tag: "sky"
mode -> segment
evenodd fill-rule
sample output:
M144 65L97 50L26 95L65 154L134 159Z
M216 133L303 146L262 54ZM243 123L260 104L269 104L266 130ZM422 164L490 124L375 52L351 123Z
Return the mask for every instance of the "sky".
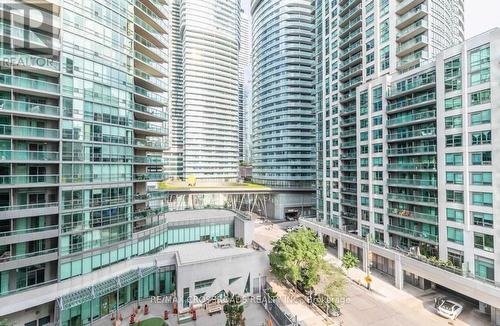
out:
M465 0L465 35L467 39L495 27L500 27L500 0ZM250 4L251 0L240 0L245 11L249 13Z
M465 0L465 35L467 39L495 27L500 27L500 0Z

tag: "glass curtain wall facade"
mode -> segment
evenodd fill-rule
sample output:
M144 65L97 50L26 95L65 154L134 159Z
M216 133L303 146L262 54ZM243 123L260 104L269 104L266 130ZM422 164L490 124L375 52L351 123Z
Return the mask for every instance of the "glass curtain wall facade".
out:
M0 261L1 295L58 280L93 269L93 265L77 263L97 252L109 250L154 227L165 210L157 200L157 194L149 190L147 183L164 180L162 152L165 146L168 95L168 9L164 1L105 2L104 1L38 1L32 4L1 4L0 9L3 13L0 29L3 41L0 45L2 63L0 80L1 160ZM108 263L112 263L116 257L110 257Z

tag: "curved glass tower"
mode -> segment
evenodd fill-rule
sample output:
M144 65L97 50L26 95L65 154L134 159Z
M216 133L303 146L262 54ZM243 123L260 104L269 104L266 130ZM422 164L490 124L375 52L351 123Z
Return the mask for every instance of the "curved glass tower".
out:
M253 20L253 115L254 137L253 141L254 167L253 175L256 182L271 186L286 187L312 187L315 177L315 127L313 97L314 86L313 79L313 8L310 0L272 0L268 1L254 0L251 8Z

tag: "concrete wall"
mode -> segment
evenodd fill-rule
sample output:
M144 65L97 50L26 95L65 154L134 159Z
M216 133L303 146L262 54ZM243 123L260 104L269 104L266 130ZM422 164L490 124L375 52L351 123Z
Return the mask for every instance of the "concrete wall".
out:
M9 324L13 326L22 326L29 322L34 321L48 316L51 316L51 322L53 322L54 304L53 302L49 303L27 309L23 311L8 315L4 316L0 316L0 319L4 319L8 320Z
M251 244L254 238L254 222L250 220L242 219L244 218L235 217L234 222L234 237L238 239L239 238L243 239L243 240L246 246L247 245Z
M278 219L285 219L285 215L286 209L291 208L297 208L300 212L303 208L307 211L310 210L314 203L313 192L308 193L284 193L274 194L271 198L271 200L266 202L267 214L267 218Z

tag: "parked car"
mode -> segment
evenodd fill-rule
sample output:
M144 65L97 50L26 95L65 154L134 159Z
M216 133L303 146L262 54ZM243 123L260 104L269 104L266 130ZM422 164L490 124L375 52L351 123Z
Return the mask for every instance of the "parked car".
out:
M443 297L438 297L434 299L434 306L436 310L437 314L438 314L443 317L454 320L458 317L463 310L463 306L456 302L448 299L449 298Z

